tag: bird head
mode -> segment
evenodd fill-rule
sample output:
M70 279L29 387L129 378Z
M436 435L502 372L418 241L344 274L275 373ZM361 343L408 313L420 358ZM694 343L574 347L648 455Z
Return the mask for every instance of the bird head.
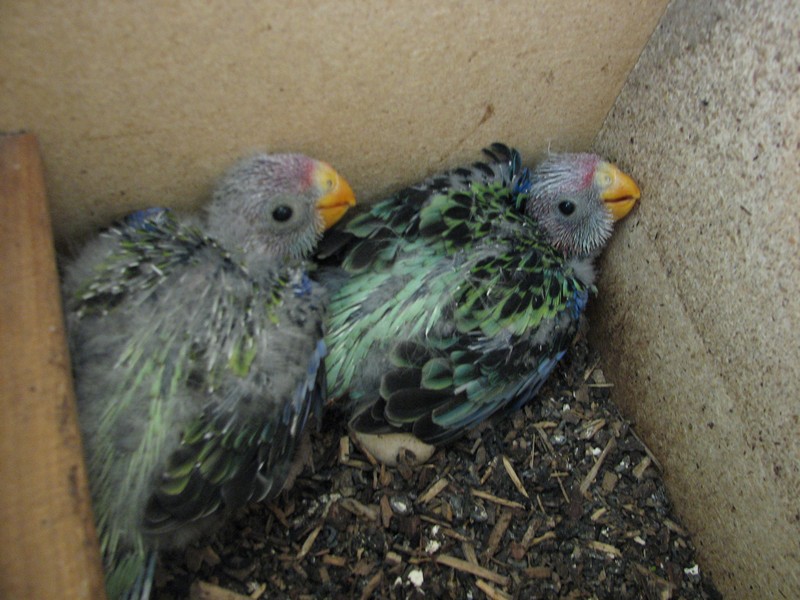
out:
M611 235L614 222L621 219L628 214L640 197L640 191L636 183L614 165L604 161L594 154L555 154L548 157L536 166L531 173L530 197L526 209L527 214L537 220L546 232L551 244L568 256L586 256L595 254L604 247Z
M311 252L324 230L334 225L356 201L353 192L347 181L328 164L300 154L256 154L237 163L223 175L214 192L208 211L208 231L229 247L239 247L247 253L255 253L279 259L305 257Z

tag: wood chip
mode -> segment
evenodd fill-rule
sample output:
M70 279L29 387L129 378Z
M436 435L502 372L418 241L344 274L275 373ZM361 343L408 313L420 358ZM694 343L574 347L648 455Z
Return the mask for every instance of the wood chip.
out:
M652 459L647 455L632 469L632 473L637 480L641 480L646 470L652 463Z
M487 547L484 553L487 559L492 557L496 552L501 541L506 532L513 517L513 512L510 510L503 510L489 536L488 540Z
M646 597L661 600L672 600L675 590L675 586L668 580L658 576L645 566L638 563L634 565L636 574L644 589L648 592Z
M630 434L641 444L644 449L646 453L658 470L659 472L663 473L664 469L662 465L657 458L650 449L643 441L638 435L635 430L631 427L629 430Z
M223 568L223 572L232 577L240 582L244 583L248 579L249 579L256 567L256 565L254 562L244 567L236 569L228 567Z
M263 582L258 584L254 590L249 594L249 598L256 600L262 597L265 592L267 588L267 584Z
M347 560L345 557L331 554L323 555L322 560L323 564L331 566L340 567L345 567L347 564Z
M352 571L354 575L361 576L365 576L373 572L376 565L376 561L364 559L360 559L358 563L353 567Z
M542 535L535 538L531 540L530 547L535 546L547 540L556 538L556 535L554 531L548 531Z
M567 493L562 481L562 478L568 475L568 474L551 473L551 477L557 480L564 499L565 503L569 504L570 500L569 496Z
M338 502L341 507L358 516L374 521L378 520L380 513L379 508L373 505L366 505L353 498L344 498L338 501Z
M384 529L389 528L393 514L389 500L388 496L384 494L381 498L380 503L381 523Z
M474 547L471 543L467 542L462 542L462 551L466 559L470 562L476 565L479 565L476 553Z
M392 473L387 469L385 464L381 464L380 472L379 477L379 481L380 485L384 487L388 487L392 482L393 478Z
M420 520L426 522L436 525L440 526L442 528L449 528L448 524L442 520L431 517L423 514L424 515L419 515Z
M380 586L383 574L382 571L378 571L367 583L360 597L361 600L368 600L372 595L375 590Z
M308 574L306 570L298 563L294 563L291 568L303 579L308 579Z
M353 441L359 450L361 452L362 452L367 459L370 464L374 467L378 467L379 463L375 457L361 442L357 437L353 437Z
M589 488L595 479L602 465L609 453L613 450L616 445L616 441L614 437L611 437L595 463L580 486L580 490L585 496Z
M680 535L684 536L688 535L685 529L684 529L679 525L672 520L668 518L664 518L663 523L667 528L676 533Z
M534 579L547 579L551 577L552 573L551 568L544 566L533 566L524 569L523 572L526 577Z
M520 542L524 549L527 550L530 546L536 532L541 521L541 519L535 516L530 522Z
M464 560L449 555L443 554L434 558L434 562L445 565L460 571L472 574L480 578L489 580L502 586L508 586L508 578L488 569Z
M530 500L530 498L520 479L515 471L511 462L507 456L503 455L502 459L504 467L512 482L519 492L526 498Z
M385 556L385 561L392 565L397 565L403 563L402 557L394 551L388 551Z
M436 510L448 523L452 522L454 517L454 513L451 505L446 499L442 499L439 506Z
M280 509L277 505L273 503L269 503L268 506L269 510L273 513L278 520L284 527L284 528L289 529L290 527L288 520L283 510Z
M606 471L603 476L600 486L604 494L610 494L614 489L619 480L619 476L611 471Z
M189 596L190 600L249 600L249 597L207 582L201 581L197 581L191 584Z
M601 518L602 516L606 514L608 508L602 507L598 509L590 516L591 522L595 522Z
M606 419L602 418L589 421L586 425L582 426L578 433L578 437L581 439L588 440L593 438L606 424Z
M350 440L349 436L342 436L339 441L339 451L338 455L340 463L345 464L350 458Z
M342 463L345 465L345 466L365 471L373 471L374 467L369 463L361 460L355 459L350 459Z
M536 463L535 458L536 460L536 445L535 443L531 443L531 453L529 459L529 469L533 469Z
M498 497L486 492L473 488L470 492L475 496L481 498L496 504L516 509L524 510L526 508L521 503Z
M535 427L535 429L550 455L553 456L556 454L554 449L550 441L548 436L543 427L537 424Z
M420 504L425 504L429 502L433 499L446 488L449 482L446 478L441 478L436 481L417 499Z
M593 373L597 367L600 361L600 358L597 358L597 359L592 366L587 369L584 373L583 381L586 382Z
M296 559L302 560L309 552L322 529L322 524L320 524L311 531L302 545Z
M578 404L588 404L590 401L589 386L585 383L579 386L574 392L573 396L575 400Z
M502 591L497 589L486 582L480 579L476 580L476 586L482 591L486 594L486 596L492 600L511 600L512 596Z
M479 482L480 485L483 485L489 478L493 472L496 462L496 457L488 465L486 469Z
M464 535L450 528L442 528L441 533L446 536L456 540L460 542L468 541L471 539Z
M598 551L612 556L615 558L621 558L622 554L620 550L614 546L609 544L598 541L588 541L588 547Z

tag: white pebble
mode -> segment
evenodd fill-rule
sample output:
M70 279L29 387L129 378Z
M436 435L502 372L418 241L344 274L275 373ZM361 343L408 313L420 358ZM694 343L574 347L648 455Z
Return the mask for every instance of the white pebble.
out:
M434 539L430 539L427 543L425 547L425 552L430 555L436 553L441 547L441 543Z
M692 566L692 567L684 569L684 573L689 576L698 576L700 572L699 569L699 565L696 564Z

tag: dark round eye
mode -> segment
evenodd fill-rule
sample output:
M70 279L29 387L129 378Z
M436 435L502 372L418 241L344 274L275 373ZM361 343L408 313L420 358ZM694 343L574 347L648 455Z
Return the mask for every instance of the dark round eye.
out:
M561 213L566 216L570 215L574 212L576 207L574 203L570 201L563 201L558 204L558 208Z
M272 213L273 220L280 222L284 222L290 219L293 214L293 210L288 206L284 205L280 205L274 209Z

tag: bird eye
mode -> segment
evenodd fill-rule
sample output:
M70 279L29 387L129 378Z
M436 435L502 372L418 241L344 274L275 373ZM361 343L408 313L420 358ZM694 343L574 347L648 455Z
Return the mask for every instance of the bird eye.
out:
M288 220L292 217L293 213L292 209L288 206L284 205L280 205L274 209L272 213L273 220L280 222L284 222Z
M563 201L558 204L558 208L561 213L566 216L570 215L574 212L576 207L574 203L570 201Z

